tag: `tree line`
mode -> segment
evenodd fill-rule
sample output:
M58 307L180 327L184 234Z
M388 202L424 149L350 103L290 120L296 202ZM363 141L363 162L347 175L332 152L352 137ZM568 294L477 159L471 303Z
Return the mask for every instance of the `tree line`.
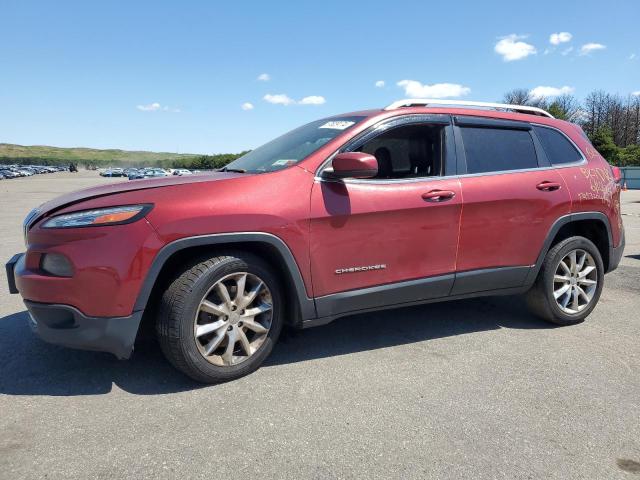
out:
M169 162L165 167L176 168L184 168L198 170L218 169L223 167L232 161L249 152L244 150L243 152L235 154L225 154L203 155L194 158L173 160Z
M549 99L542 97L532 96L529 90L523 89L515 89L506 93L504 97L504 103L533 106L545 109L555 117L575 123L580 125L591 141L593 145L611 164L619 166L640 166L640 95L630 95L626 97L615 94L611 94L601 90L593 91L581 103L575 96L568 94Z

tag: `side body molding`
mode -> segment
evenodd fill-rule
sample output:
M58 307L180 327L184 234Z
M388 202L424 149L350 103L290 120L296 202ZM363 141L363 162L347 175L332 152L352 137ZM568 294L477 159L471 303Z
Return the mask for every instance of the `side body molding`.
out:
M266 244L275 248L282 257L295 289L295 294L298 299L302 320L310 319L316 317L315 301L307 296L304 282L293 254L283 240L272 234L260 232L240 232L238 233L231 233L204 235L179 239L165 245L157 254L148 272L134 306L134 311L140 311L145 309L150 295L163 266L172 255L187 248L199 246L232 244L240 242L247 243Z

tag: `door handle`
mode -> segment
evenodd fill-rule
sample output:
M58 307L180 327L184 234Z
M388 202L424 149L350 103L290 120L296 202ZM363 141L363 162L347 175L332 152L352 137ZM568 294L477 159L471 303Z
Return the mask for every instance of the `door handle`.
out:
M558 183L554 182L544 181L535 186L538 190L545 191L555 191L560 189L561 185Z
M427 201L434 202L439 202L446 201L451 199L455 196L455 192L447 190L432 190L422 194L422 198Z

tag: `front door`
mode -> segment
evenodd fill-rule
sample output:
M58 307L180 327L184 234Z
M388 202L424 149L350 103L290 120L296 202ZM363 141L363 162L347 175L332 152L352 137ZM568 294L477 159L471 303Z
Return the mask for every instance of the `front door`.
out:
M455 162L450 126L443 124L402 124L349 149L374 154L380 164L377 178L358 180L352 179L340 180L318 179L314 185L311 198L311 267L314 295L320 317L364 309L446 296L452 287L455 269L462 200L459 179L446 177L446 169Z

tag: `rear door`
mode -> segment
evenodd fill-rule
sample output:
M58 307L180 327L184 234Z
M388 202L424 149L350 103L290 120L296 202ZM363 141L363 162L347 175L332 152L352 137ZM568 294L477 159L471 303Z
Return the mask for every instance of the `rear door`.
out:
M529 123L460 116L454 119L457 151L461 172L460 178L464 204L462 214L456 280L452 293L457 294L516 287L523 284L531 266L535 264L549 230L558 217L570 213L571 205L570 195L562 177L549 163L543 150Z

